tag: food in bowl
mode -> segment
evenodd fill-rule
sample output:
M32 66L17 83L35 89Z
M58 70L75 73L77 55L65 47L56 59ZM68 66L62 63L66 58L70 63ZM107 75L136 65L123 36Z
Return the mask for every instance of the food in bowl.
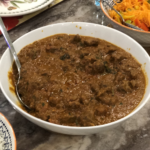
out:
M113 7L115 5L114 0L102 0L104 1L100 1L100 4L102 11L106 17L109 24L110 26L111 24L111 27L124 33L128 35L138 42L139 43L144 47L150 47L150 40L149 42L150 36L150 32L148 31L137 30L121 24L121 23L118 22L113 19L109 14L109 10L112 9L104 2L106 1Z
M22 66L21 73L21 77L18 89L20 96L25 103L32 109L27 111L28 113L43 120L57 124L69 126L93 126L100 125L112 122L124 117L130 113L135 109L142 99L145 91L145 77L140 64L136 61L132 55L120 48L110 43L100 39L86 36L62 34L58 34L37 41L24 47L20 52L18 56ZM18 78L16 66L13 63L13 76L14 84Z
M145 31L149 31L150 27L150 1L148 0L123 0L120 2L115 1L114 0L115 4L113 7L118 11L119 11L122 16L127 23L132 24L137 26ZM116 21L122 24L120 16L113 10L110 9L108 12L110 16L111 17Z
M140 63L145 75L146 82L146 86L144 95L141 101L133 111L128 115L116 121L110 123L94 126L78 127L80 126L67 126L56 124L42 120L38 118L31 115L22 109L21 109L17 96L10 89L11 87L10 82L8 78L8 74L10 70L12 67L13 61L12 56L8 48L7 49L2 56L0 62L0 70L2 70L0 74L0 84L2 92L10 103L15 109L18 112L27 119L37 125L45 129L55 132L64 134L75 135L86 135L105 132L109 130L113 130L113 128L118 126L128 119L133 117L135 113L136 115L140 109L146 104L150 97L150 78L149 80L150 74L150 58L146 51L145 51L143 47L134 40L125 34L111 28L110 28L96 24L91 23L73 22L74 23L70 22L71 23L65 22L67 23L62 23L54 24L42 27L32 31L24 35L15 41L13 44L17 53L19 53L21 49L30 44L34 42L52 35L61 34L63 33L68 34L77 34L85 36L93 36L91 37L102 39L116 45L132 55L136 60Z

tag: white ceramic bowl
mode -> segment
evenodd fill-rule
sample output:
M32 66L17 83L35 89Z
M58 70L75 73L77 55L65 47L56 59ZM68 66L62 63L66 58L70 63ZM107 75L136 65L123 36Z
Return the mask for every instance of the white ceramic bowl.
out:
M134 39L138 42L143 46L146 47L150 47L150 30L149 32L145 31L142 31L136 30L121 24L116 21L109 16L108 11L108 10L112 9L107 5L106 5L105 1L107 1L107 3L109 3L112 7L114 4L114 0L105 0L102 2L101 0L100 5L102 10L105 15L108 19L110 24L111 24L113 28L118 30L128 35Z
M1 112L0 115L0 150L7 150L5 149L10 150L16 150L16 139L15 134L11 125L9 122Z
M26 118L32 122L44 128L52 131L61 133L66 134L79 135L83 135L92 134L104 131L114 127L118 125L139 111L149 99L150 97L150 79L149 81L150 73L150 59L147 53L146 52L138 43L128 36L114 29L113 29L103 26L95 24L87 23L73 22L71 23L63 23L55 24L43 27L30 32L21 37L17 40L14 42L14 46L17 52L18 52L25 46L35 41L52 35L61 33L72 34L79 34L81 35L94 37L98 38L103 39L116 45L122 48L126 51L132 54L142 65L147 75L147 85L145 94L143 98L143 99L135 110L127 116L121 119L114 122L108 124L91 127L73 127L58 125L44 121L32 116L21 109L18 105L18 101L16 96L12 93L11 93L9 89L8 72L9 71L13 61L12 57L8 49L6 50L1 59L0 64L0 71L1 69L0 78L0 84L2 91L7 99L16 110Z

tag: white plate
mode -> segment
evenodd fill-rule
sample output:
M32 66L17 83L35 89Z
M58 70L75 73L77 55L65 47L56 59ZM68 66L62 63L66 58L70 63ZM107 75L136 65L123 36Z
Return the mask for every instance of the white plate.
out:
M0 0L0 16L3 17L18 16L27 14L32 13L41 9L45 7L54 1L52 0Z

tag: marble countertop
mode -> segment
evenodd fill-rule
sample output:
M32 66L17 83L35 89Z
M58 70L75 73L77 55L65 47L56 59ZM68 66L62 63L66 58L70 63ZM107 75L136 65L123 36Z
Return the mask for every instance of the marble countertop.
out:
M118 127L108 131L104 133L98 133L94 135L84 136L75 136L63 135L47 131L39 127L27 120L13 109L0 90L0 111L5 115L12 125L14 129L16 135L17 141L17 149L20 150L150 150L150 101L135 115ZM95 0L66 0L58 5L44 12L12 30L9 33L12 40L13 41L28 32L34 29L50 24L61 22L74 22L76 21L89 22L101 24L102 22L107 23L107 20L102 20L102 14L100 9L95 6ZM4 38L0 35L0 57L4 52L7 47Z

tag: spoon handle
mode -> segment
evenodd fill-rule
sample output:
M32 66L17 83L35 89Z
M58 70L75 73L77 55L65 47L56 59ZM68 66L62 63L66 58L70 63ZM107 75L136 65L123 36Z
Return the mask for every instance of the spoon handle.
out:
M12 46L12 42L9 36L4 24L1 17L0 18L0 29L4 37L9 48L11 53L12 53L14 59L19 73L20 73L21 65L16 52L13 45Z

